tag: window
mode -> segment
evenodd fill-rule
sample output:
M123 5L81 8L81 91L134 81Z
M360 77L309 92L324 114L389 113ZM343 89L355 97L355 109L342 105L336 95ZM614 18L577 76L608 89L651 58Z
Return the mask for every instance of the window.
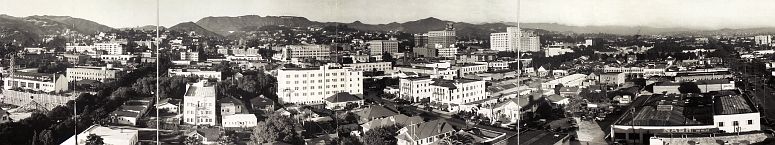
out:
M753 121L752 120L748 120L748 125L752 125L753 123Z
M739 122L737 121L733 121L733 126L739 126Z
M719 125L717 126L722 127L724 126L724 122L719 122Z

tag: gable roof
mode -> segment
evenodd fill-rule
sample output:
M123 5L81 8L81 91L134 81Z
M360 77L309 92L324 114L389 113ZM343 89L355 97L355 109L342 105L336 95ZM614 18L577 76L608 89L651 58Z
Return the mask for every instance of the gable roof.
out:
M416 116L410 117L403 114L400 114L396 115L384 118L372 120L361 125L362 128L364 128L364 131L367 130L373 129L385 126L389 126L398 124L403 126L414 125L412 124L422 123L423 121L422 117Z
M398 135L397 138L405 140L417 140L422 139L441 134L455 131L454 127L452 127L446 120L438 119L427 122L417 124L408 126L403 128L402 130L407 130L403 133Z
M374 119L387 117L397 115L399 114L396 111L386 108L383 106L375 105L371 105L371 106L356 113L356 114L360 116L360 118L359 123L363 123Z
M203 136L209 141L215 141L219 139L221 130L218 128L201 128L203 129L198 129L190 131L187 134L187 136L192 136L193 134L197 134Z
M267 98L262 95L261 96L255 97L249 100L252 106L259 106L264 107L274 105L274 103L271 99Z
M334 103L345 102L357 101L362 100L360 97L353 95L347 92L340 92L335 94L334 94L325 99L326 101Z
M515 104L519 106L521 108L527 106L530 102L530 100L526 98L513 98L506 101L496 104L495 108L500 108L504 106L509 105Z

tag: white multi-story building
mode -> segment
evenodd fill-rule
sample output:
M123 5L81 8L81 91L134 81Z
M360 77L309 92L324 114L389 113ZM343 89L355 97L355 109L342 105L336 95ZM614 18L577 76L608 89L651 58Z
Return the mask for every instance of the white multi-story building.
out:
M208 125L215 126L217 121L216 112L216 88L215 84L203 80L199 82L187 85L185 95L184 93L183 121L185 124L198 125Z
M435 48L435 49L437 53L437 57L448 58L455 58L458 52L458 48L456 47L446 47L442 48Z
M536 52L540 51L540 37L536 36L529 32L522 32L519 28L515 27L508 27L507 32L499 33L491 33L490 38L490 45L491 45L490 49L500 51L517 51L518 48L522 52Z
M545 55L545 57L551 57L564 54L567 53L574 52L572 49L563 47L562 45L550 45L552 46L548 46L544 51Z
M96 52L96 51L94 46L81 46L73 45L69 45L65 47L65 51L69 52L86 53L92 53Z
M357 63L347 64L343 64L344 66L349 67L356 71L392 71L392 63L390 62L369 62L365 63Z
M430 100L431 102L435 102L441 104L440 109L445 109L451 112L455 112L459 110L459 106L464 104L486 99L485 85L485 81L481 80L467 79L462 78L460 79L449 80L439 79L434 79L430 85L432 93Z
M219 81L222 80L222 72L218 71L207 71L196 69L184 69L176 68L178 69L170 68L168 72L170 76L176 76L189 77L196 76L202 78L211 79L215 79Z
M16 88L20 89L24 89L37 91L50 92L60 92L68 90L68 79L64 75L50 74L43 73L25 72L21 72L17 71L10 75L3 78L4 85L4 89L8 90Z
M755 44L760 45L768 45L772 43L772 36L770 35L757 35L759 36L754 36Z
M398 53L398 43L400 43L396 40L372 40L367 42L369 50L369 54L373 56L380 56L384 53L386 52L391 54Z
M363 72L354 70L350 68L334 66L331 63L317 68L289 68L277 70L277 95L281 103L317 104L322 104L326 101L323 99L340 92L347 92L351 94L363 94Z
M102 50L107 52L107 54L114 55L122 55L126 53L126 52L122 46L118 43L95 43L93 46L95 50L99 51Z
M330 46L324 45L287 45L285 49L282 49L281 53L282 56L282 60L303 59L312 59L325 60L329 58L330 56Z
M181 60L194 61L200 61L199 52L187 51L183 51L185 52L180 52L180 58Z
M66 71L66 75L69 79L70 82L82 80L94 80L102 82L104 82L108 80L113 80L120 77L122 75L123 71L118 69L111 68L110 66L106 67L79 67L67 68Z
M403 78L399 80L399 92L397 97L408 101L417 102L423 99L432 97L432 90L429 84L433 83L432 78L425 76L427 77L417 77Z

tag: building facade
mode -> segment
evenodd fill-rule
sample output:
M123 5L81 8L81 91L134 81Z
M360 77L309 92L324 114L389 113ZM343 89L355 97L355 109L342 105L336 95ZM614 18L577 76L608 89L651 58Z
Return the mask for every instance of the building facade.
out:
M201 81L199 82L186 85L186 91L184 95L183 117L183 121L185 124L196 125L208 125L215 126L218 118L216 116L216 96L217 92L215 84L205 81Z
M369 54L373 56L382 56L384 52L385 53L388 53L393 54L398 53L398 43L400 43L396 40L372 40L367 42L369 51Z
M109 80L114 80L120 77L123 73L124 72L120 70L107 67L76 67L72 68L67 68L66 71L66 75L69 79L68 81L70 82L82 80L97 80L95 81L105 82Z
M323 104L325 98L340 92L347 92L351 94L363 94L363 72L354 70L349 68L345 68L329 65L325 65L318 68L291 68L281 69L277 71L277 83L278 81L277 92L280 103L316 104Z

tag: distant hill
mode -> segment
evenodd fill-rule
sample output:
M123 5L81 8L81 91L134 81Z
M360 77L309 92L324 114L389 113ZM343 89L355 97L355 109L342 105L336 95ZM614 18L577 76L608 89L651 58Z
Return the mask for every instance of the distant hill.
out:
M224 36L234 31L238 31L246 27L261 27L271 25L282 25L296 27L304 27L314 25L319 25L322 23L311 21L303 17L283 16L269 16L263 17L255 15L245 15L247 16L229 17L207 17L200 19L195 23L206 29Z
M26 18L42 19L46 19L55 21L66 25L74 29L75 30L85 34L94 34L100 32L106 32L114 30L114 28L109 27L92 21L79 18L75 18L68 16L51 16L46 15L42 16L31 16Z
M155 31L157 27L155 26L157 25L146 25L144 26L137 27L133 27L119 28L122 30L127 30L131 29L135 30L150 31ZM163 26L159 26L159 29L164 30L162 29L166 29L167 28Z
M183 22L185 23L180 23L176 25L169 28L169 30L171 30L186 33L191 32L195 32L196 34L205 36L210 37L223 37L222 35L218 34L204 28L193 22Z

